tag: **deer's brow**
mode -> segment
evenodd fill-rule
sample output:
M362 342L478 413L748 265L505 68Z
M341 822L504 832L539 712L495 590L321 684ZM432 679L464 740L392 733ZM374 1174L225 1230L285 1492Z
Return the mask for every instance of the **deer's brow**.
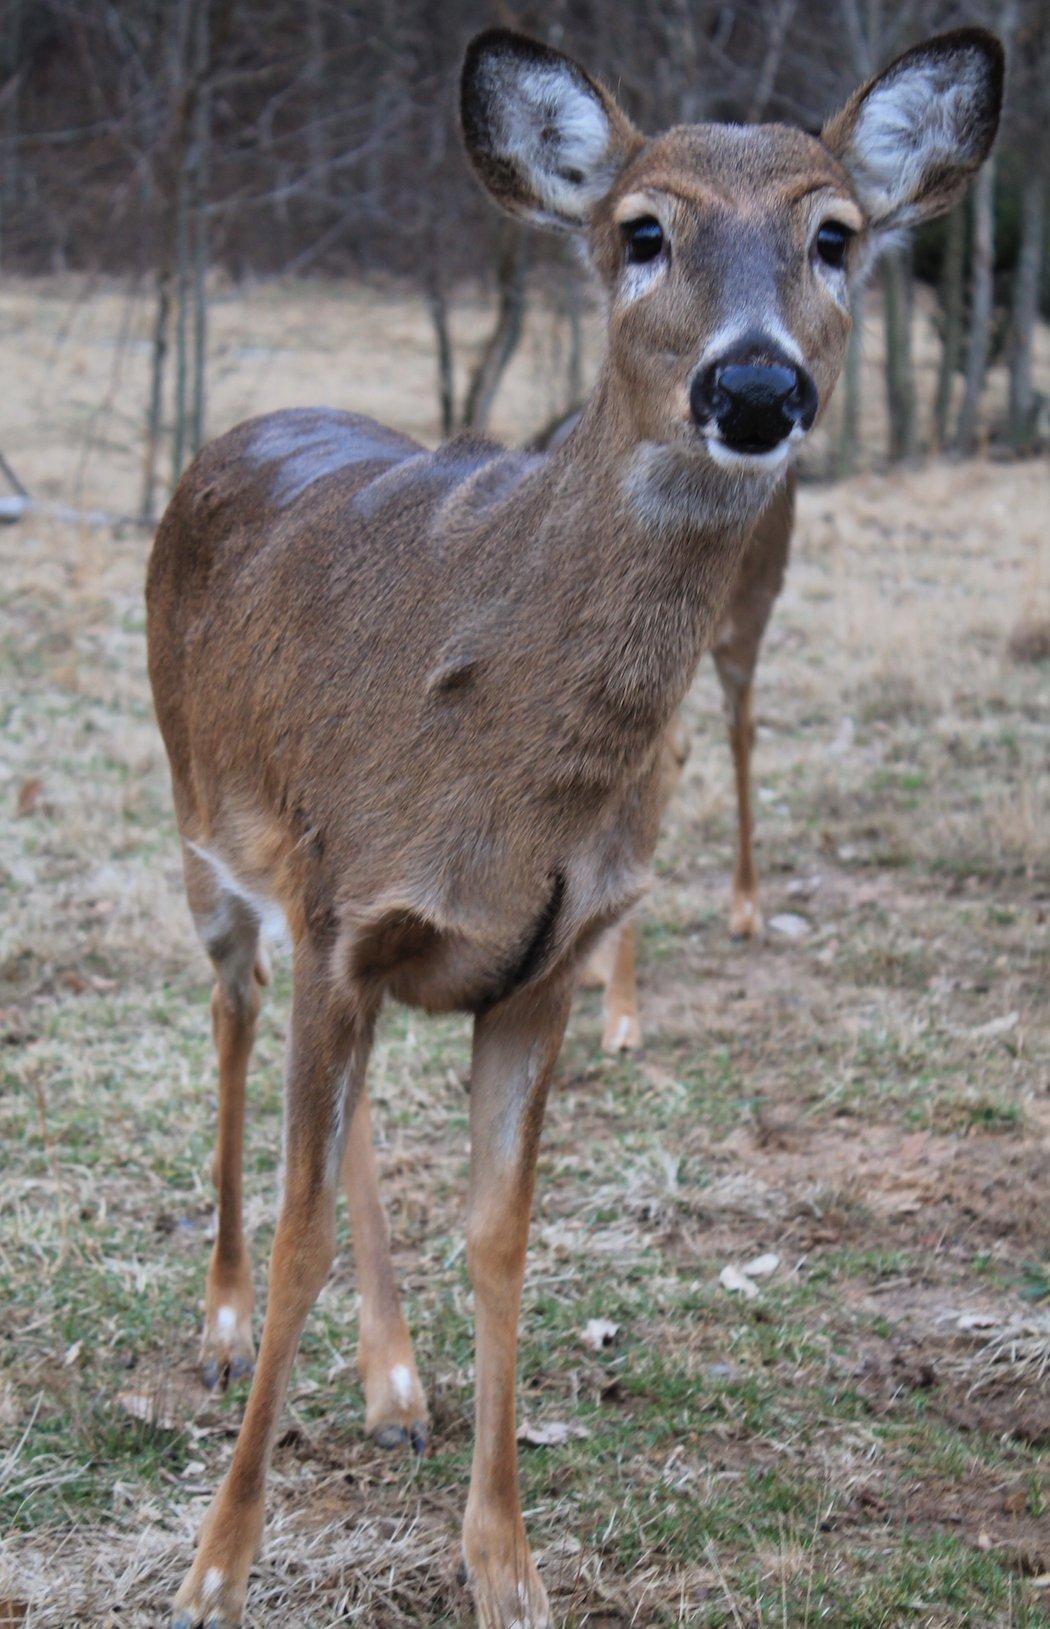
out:
M848 201L847 196L840 185L836 184L834 180L827 178L816 180L803 180L795 187L785 193L784 202L789 205L799 202L805 198L820 193L826 193Z
M642 191L663 194L688 204L708 204L725 205L734 203L733 194L728 190L723 191L714 185L701 183L687 185L678 180L673 181L663 178L648 179L637 190Z

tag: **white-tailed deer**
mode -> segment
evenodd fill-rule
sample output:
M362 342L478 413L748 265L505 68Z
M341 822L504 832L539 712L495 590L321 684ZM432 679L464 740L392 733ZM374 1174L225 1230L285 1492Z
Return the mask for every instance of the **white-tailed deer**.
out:
M292 936L294 986L286 1071L284 1178L259 1355L237 1444L175 1604L175 1625L224 1629L240 1620L249 1570L262 1531L267 1467L300 1330L332 1262L337 1186L348 1189L362 1301L360 1354L368 1426L382 1442L422 1442L427 1412L394 1282L374 1169L364 1076L376 1016L383 998L474 1014L468 1250L476 1319L476 1436L462 1541L481 1625L533 1629L550 1622L546 1595L527 1545L519 1500L515 1440L516 1336L534 1172L546 1094L583 957L640 895L658 830L664 737L721 615L743 549L835 383L847 342L849 286L877 234L948 207L988 151L997 124L1002 52L985 32L956 32L910 52L855 96L817 139L785 127L686 127L643 138L603 87L558 52L497 30L473 41L462 72L465 146L484 184L508 210L582 235L609 298L608 354L576 433L549 458L511 453L465 438L430 453L398 433L337 411L291 411L245 423L204 450L180 484L158 533L148 575L150 673L171 769L190 906L217 975L212 1009L219 1060L218 1231L208 1276L203 1361L210 1378L251 1364L251 1281L239 1211L245 1076L262 981L259 929L279 910Z

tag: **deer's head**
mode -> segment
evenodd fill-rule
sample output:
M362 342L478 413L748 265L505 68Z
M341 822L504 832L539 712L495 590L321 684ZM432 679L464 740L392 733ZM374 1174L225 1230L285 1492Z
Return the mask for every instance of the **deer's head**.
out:
M732 470L737 491L767 489L817 420L841 371L848 337L851 287L893 232L948 210L987 155L997 130L1004 59L995 36L974 28L939 36L909 51L852 96L816 137L784 125L693 124L647 138L636 129L608 91L568 57L504 29L483 33L468 48L462 79L462 121L467 151L482 182L499 204L522 219L579 234L608 296L607 390L613 392L639 449L639 476L651 499L674 502L676 486L711 482L712 465Z

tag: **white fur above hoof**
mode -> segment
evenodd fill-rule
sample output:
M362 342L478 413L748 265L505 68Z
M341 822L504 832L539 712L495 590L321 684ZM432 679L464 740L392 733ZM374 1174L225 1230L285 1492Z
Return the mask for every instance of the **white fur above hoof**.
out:
M639 1021L636 1014L622 1013L606 1020L603 1036L603 1049L606 1053L615 1054L636 1050L641 1046L642 1036Z
M750 896L741 896L733 901L730 916L730 932L733 938L754 940L762 937L764 925L761 913L754 898Z

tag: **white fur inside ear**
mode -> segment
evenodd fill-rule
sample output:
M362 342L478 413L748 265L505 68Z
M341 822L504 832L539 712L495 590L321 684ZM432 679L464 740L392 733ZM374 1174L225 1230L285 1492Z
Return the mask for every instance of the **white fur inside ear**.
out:
M533 65L516 67L512 74L496 65L495 71L500 81L489 107L496 126L494 148L518 167L542 205L542 213L558 220L583 222L612 182L610 123L599 98L566 67Z
M978 49L915 60L875 85L861 105L846 158L861 200L874 224L893 216L893 225L907 225L909 205L921 194L926 177L936 168L969 167L978 155L981 139L981 103L987 91L988 65Z

